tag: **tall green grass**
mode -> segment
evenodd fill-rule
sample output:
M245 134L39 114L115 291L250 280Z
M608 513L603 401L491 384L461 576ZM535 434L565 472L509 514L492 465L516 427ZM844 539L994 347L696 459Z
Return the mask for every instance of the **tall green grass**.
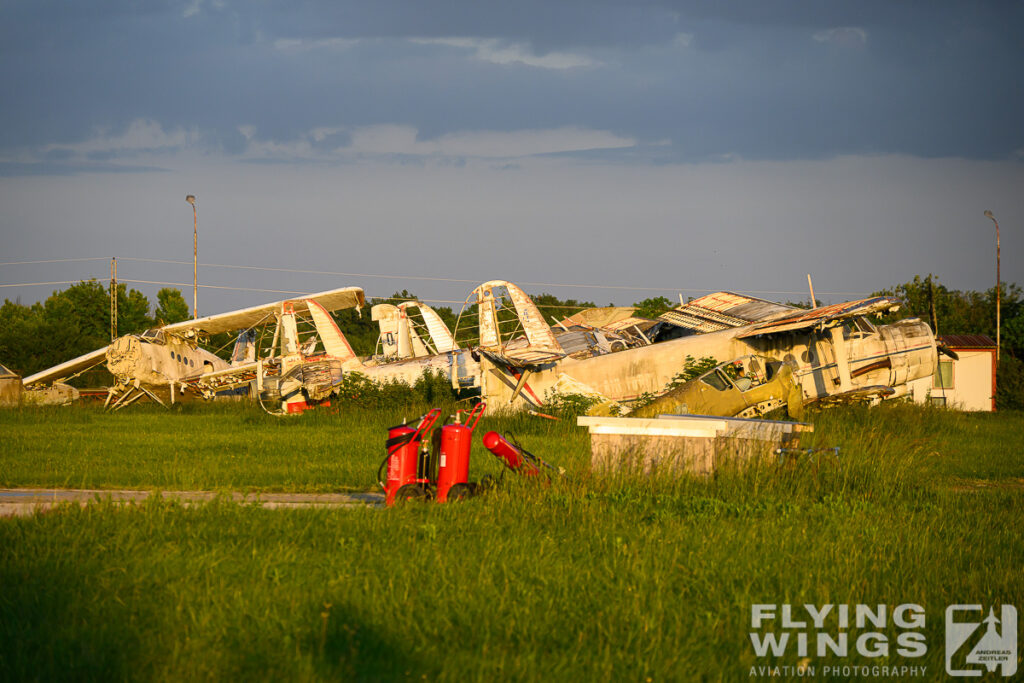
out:
M492 419L480 427L515 432L525 446L571 473L547 484L508 477L489 495L452 505L415 505L387 510L268 510L221 501L189 509L157 498L132 509L103 502L0 523L0 669L12 680L92 679L425 680L746 680L751 666L777 662L754 658L749 639L751 603L918 603L926 607L929 653L922 661L931 679L942 675L942 612L950 602L1023 603L1020 563L1024 548L1014 524L1020 510L1022 415L974 416L899 406L820 413L804 446L840 446L840 456L769 463L707 479L590 474L586 434L570 425L525 417ZM35 436L15 435L25 452L3 451L2 478L6 485L35 483L63 464L93 476L109 439L137 449L165 440L187 445L220 435L222 445L162 464L144 459L102 467L109 485L173 488L160 482L190 481L198 488L259 487L368 488L367 465L375 470L385 427L399 415L312 413L287 423L234 409L186 414L4 413L4 443L15 432L46 429L93 444L88 455L51 456ZM294 442L346 445L347 466L312 451L292 467ZM244 458L218 463L224 449L253 454L264 464L251 472ZM474 450L472 476L493 470L490 455ZM969 489L964 480L1004 482L1004 488ZM850 657L846 663L898 663ZM189 424L193 438L178 440L178 432ZM795 655L776 661L795 666Z
M407 420L414 424L431 407L425 404L376 411L323 409L288 418L270 416L247 404L213 405L189 404L170 411L150 406L111 415L94 408L0 411L0 427L3 431L0 487L143 488L318 492L364 490L374 487L388 428ZM586 434L569 423L555 423L533 417L483 418L474 443L473 460L486 473L500 472L479 440L486 428L562 441L567 456L582 465L589 450ZM441 404L445 419L463 405Z

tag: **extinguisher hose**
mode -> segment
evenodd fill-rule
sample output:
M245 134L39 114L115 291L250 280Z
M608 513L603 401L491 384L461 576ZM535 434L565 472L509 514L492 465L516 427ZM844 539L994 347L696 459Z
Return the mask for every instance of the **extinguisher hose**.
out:
M391 456L397 449L411 441L415 435L414 431L396 437L390 438L386 440L385 448L386 454L379 467L377 472L378 482L382 489L386 490L386 486L384 482L383 475L384 471Z

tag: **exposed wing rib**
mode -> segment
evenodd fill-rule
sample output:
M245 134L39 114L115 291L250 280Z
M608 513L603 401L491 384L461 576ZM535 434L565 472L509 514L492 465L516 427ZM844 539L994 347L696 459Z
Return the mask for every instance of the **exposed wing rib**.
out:
M797 314L757 324L749 330L737 335L737 338L745 338L762 335L768 335L827 326L831 323L848 318L880 312L897 310L902 302L894 297L874 297L871 298L822 307L801 312Z
M659 319L700 333L704 333L745 326L753 323L774 319L800 309L794 307L736 293L724 291L706 295L676 308L661 315Z
M190 330L207 334L215 334L253 327L263 322L276 311L280 310L284 301L299 301L312 299L325 309L330 311L363 306L365 302L363 289L358 287L347 287L304 296L298 296L288 299L216 315L185 321L164 326L162 330L181 334Z
M23 379L23 386L55 381L90 368L101 363L106 360L106 352L109 347L105 347L88 353L32 375Z

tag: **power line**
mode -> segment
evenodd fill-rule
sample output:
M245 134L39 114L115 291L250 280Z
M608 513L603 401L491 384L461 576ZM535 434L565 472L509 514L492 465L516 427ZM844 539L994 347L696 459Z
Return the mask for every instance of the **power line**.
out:
M5 284L0 284L0 287L20 287L37 286L54 285L77 284L81 281L78 280L74 281L64 281L42 282L27 283Z
M58 259L42 260L20 261L4 262L0 264L4 266L11 265L40 264L54 263L71 262L94 261L101 260L108 260L108 257L84 257L82 258Z
M219 268L271 272L385 279L479 284L478 280L457 278L361 273L273 267L247 266L229 264L203 263L204 268ZM681 292L715 293L722 290L714 289L671 287L657 287L541 282L521 282L516 283L525 287L554 287L584 289L598 289L624 291ZM76 259L61 259L9 262L0 265L35 264L97 260L107 260L99 257L91 257ZM302 294L306 292L251 288L236 288L223 286L199 285L207 288L289 294ZM119 257L120 260L179 265L191 265L186 261L132 257ZM769 294L802 295L807 293L801 290L736 290L740 293L749 294ZM864 296L866 292L820 292L823 296ZM171 286L187 287L187 283L170 283L140 281L133 281L142 284L161 284Z
M300 274L308 274L355 277L448 282L479 284L480 280L423 276L378 274L271 267L245 266L227 264L203 263L204 267L251 270ZM529 282L516 282L519 286L544 287L561 287L587 289L603 289L635 291L669 292L674 291L714 293L722 290L696 288L629 286L567 283ZM135 257L119 257L123 260L162 263L181 265L189 265L187 261L182 261L163 259L151 259ZM740 290L744 293L753 294L804 294L804 291L776 290ZM825 295L862 295L867 293L861 292L820 292Z

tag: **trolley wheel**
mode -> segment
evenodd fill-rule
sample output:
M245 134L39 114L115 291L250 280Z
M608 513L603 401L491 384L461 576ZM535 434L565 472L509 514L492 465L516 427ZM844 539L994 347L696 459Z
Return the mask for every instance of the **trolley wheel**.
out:
M471 497L476 493L476 485L471 483L458 483L451 486L448 492L447 499L449 501L456 501Z
M395 502L416 501L427 501L432 497L429 490L422 484L416 483L405 485L399 488L395 496Z

